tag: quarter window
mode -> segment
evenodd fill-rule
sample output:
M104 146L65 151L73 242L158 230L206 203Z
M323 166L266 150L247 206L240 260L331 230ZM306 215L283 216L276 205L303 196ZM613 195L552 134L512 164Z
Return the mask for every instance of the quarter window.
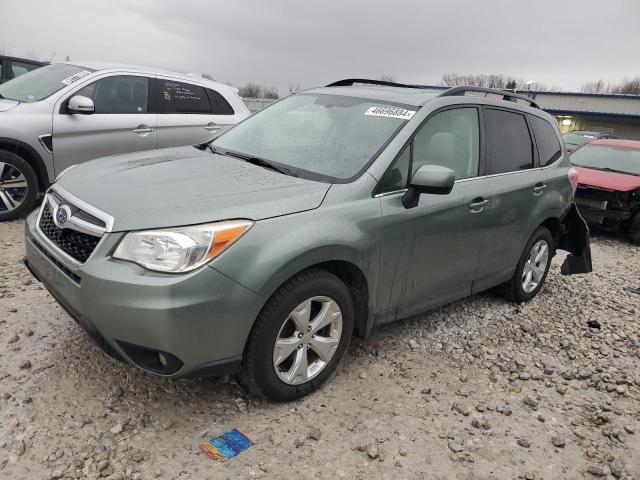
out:
M207 94L209 98L211 105L211 113L217 115L234 115L234 110L224 97L219 93L215 91L210 89L206 89Z
M455 172L455 178L458 180L477 176L479 161L479 127L478 112L476 108L459 108L440 112L427 121L414 138L412 176L420 166L428 164L443 166L449 168Z
M164 113L178 113L207 114L211 113L211 107L208 95L203 87L199 86L171 80L160 80L162 101L164 106Z
M148 109L148 78L136 76L113 76L100 79L76 92L76 95L80 95L93 99L95 110L94 114L124 114L147 113Z
M525 118L522 114L501 110L485 109L485 119L487 146L487 151L491 174L496 174L529 169L533 168L533 146Z
M561 147L556 132L550 123L536 116L530 115L529 117L537 146L540 159L540 163L542 167L550 165L559 159L561 155Z

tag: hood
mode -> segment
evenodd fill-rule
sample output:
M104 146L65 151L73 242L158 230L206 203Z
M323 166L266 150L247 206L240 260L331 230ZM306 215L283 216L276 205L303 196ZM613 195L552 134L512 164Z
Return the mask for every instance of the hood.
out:
M578 184L585 185L605 189L625 192L640 189L640 176L615 172L606 171L575 166L574 167L578 172Z
M20 102L13 100L6 99L2 98L0 98L0 112L4 112L10 110L18 105L19 105Z
M234 158L215 154L190 147L181 147L104 158L84 163L70 170L60 178L58 184L77 197L114 217L113 231L135 230L186 225L241 218L257 220L314 209L320 206L330 184L292 177Z

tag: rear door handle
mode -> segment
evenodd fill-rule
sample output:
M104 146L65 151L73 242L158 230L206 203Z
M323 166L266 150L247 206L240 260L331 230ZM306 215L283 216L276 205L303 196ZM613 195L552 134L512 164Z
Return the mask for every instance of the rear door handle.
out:
M215 132L221 129L219 128L222 128L213 122L212 122L203 127L205 130L209 132Z
M538 183L534 185L533 189L534 195L538 196L542 194L547 187L547 185L542 183Z
M471 213L480 213L484 208L486 206L490 203L490 200L484 199L480 197L481 198L477 198L473 199L469 206Z
M145 134L152 133L155 129L143 124L138 126L132 131L135 133L143 135Z

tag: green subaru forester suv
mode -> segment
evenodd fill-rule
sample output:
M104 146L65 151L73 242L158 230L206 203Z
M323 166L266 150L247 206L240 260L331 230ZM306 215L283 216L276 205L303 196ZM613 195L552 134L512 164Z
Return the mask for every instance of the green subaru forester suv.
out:
M458 87L447 91L354 78L292 95L255 114L209 144L103 158L65 170L48 191L40 209L29 216L26 225L26 266L107 353L148 371L170 377L222 375L237 372L249 390L276 400L293 400L315 390L334 372L354 334L365 339L375 325L401 318L498 286L509 301L529 301L540 291L557 248L570 251L561 269L566 274L591 271L588 229L572 203L576 184L555 120L529 98L503 91Z

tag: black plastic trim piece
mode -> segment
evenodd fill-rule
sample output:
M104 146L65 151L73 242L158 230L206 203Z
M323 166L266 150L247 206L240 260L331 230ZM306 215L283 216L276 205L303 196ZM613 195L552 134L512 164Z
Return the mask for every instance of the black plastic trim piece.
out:
M242 361L242 356L235 356L227 359L206 363L195 368L192 371L185 375L185 378L204 378L219 377L235 373L240 369Z

